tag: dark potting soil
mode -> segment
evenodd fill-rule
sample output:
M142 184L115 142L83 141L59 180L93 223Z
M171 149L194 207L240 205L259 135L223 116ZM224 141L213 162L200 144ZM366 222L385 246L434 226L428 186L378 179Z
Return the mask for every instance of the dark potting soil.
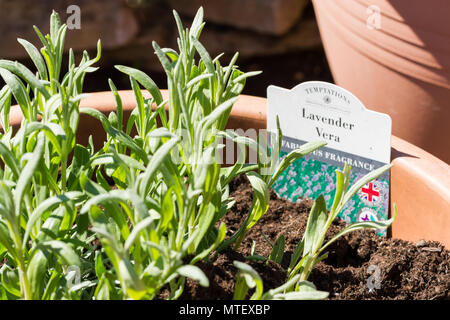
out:
M450 300L450 252L437 242L421 240L417 243L377 236L372 230L360 230L344 236L329 247L329 257L315 266L308 280L313 282L318 289L330 292L329 299L423 299L428 300L441 299ZM313 200L305 199L300 203L293 203L278 197L272 190L269 210L255 226L251 229L243 243L237 251L228 250L220 253L214 263L202 261L198 265L211 281L208 288L200 287L195 281L187 280L185 289L181 299L232 299L237 271L233 264L234 260L242 261L251 265L260 275L264 282L264 291L277 287L286 281L286 269L290 260L290 256L301 239L305 230L308 214ZM252 199L252 190L246 177L242 176L231 182L230 191L236 202L224 219L229 234L237 230L248 213ZM286 237L286 251L281 266L272 262L250 261L245 258L250 255L253 240L256 242L256 254L268 257L272 248L264 238L264 235L273 242L282 234ZM345 222L337 219L332 225L327 235L328 240L345 226Z

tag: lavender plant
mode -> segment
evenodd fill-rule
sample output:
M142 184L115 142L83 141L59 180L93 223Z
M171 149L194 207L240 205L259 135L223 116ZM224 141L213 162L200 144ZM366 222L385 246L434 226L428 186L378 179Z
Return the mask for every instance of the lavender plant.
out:
M68 72L61 77L61 68L65 36L67 28L60 23L59 17L54 11L50 20L50 34L44 37L36 26L35 30L44 47L40 51L26 40L18 39L30 56L38 71L36 75L20 63L0 59L0 75L6 84L0 92L0 108L2 132L0 134L0 155L3 165L0 171L0 256L6 260L0 271L2 284L0 295L9 298L42 299L70 297L65 275L69 266L82 266L84 258L80 258L83 248L79 243L83 238L80 228L74 227L81 224L77 214L77 205L85 199L85 195L76 187L80 172L79 167L83 153L93 152L75 143L79 119L79 104L85 75L96 70L93 66L100 58L100 41L97 56L92 60L85 51L78 67L75 63L73 51L69 52ZM12 96L18 104L23 116L20 128L15 134L9 123ZM75 155L70 165L68 160L71 153Z
M183 29L180 18L174 13L179 32L178 51L162 48L153 42L153 47L167 75L169 99L165 101L152 79L138 70L123 66L115 67L129 76L135 94L137 107L126 124L126 132L119 133L124 124L118 122L115 127L110 119L119 119L119 115L111 114L109 118L92 109L81 110L100 120L108 134L108 140L99 159L105 159L101 163L119 188L125 190L108 190L107 184L103 186L109 195L102 192L90 199L82 209L82 213L88 212L111 261L129 258L124 263L135 280L131 286L140 290L133 298L152 298L164 286L169 285L172 294L169 298L176 298L182 293L185 277L191 277L206 286L208 281L201 270L194 266L197 261L207 258L212 251L222 249L233 241L235 236L225 241L226 228L223 223L216 227L233 203L229 196L228 183L236 176L247 172L250 177L257 173L249 170L258 169L257 165L245 165L246 146L255 147L257 142L224 130L233 104L244 87L245 79L260 72L243 73L236 67L237 53L228 66L222 67L219 56L212 59L198 39L203 28L203 10L199 9L190 29ZM99 203L114 203L117 207L124 202L120 195L127 195L129 200L146 199L138 206L143 208L141 212L137 213L137 201L127 214L134 227L130 236L122 234L126 246L114 248L112 244L120 243L120 236L113 237L105 221L101 228L96 226L96 217L100 215ZM231 167L222 167L218 154L223 147L220 138L228 138L238 144L242 151L239 160ZM298 157L311 151L323 144L313 144L305 151L299 152ZM140 87L141 85L151 94L151 98L145 99ZM163 107L168 103L170 107L167 120ZM137 134L132 138L128 136L134 127ZM183 265L183 260L189 257L190 265ZM121 104L120 98L117 94L118 110ZM145 205L149 209L153 214L146 213ZM157 128L157 118L161 123L161 127ZM252 217L254 225L258 219ZM252 225L246 225L247 232ZM124 138L128 141L124 148ZM113 83L110 88L115 91ZM266 186L264 192L269 192Z

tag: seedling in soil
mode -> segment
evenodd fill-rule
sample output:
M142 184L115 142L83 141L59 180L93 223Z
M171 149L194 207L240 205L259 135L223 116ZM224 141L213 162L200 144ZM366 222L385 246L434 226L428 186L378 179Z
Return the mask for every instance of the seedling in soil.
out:
M393 217L386 221L369 221L350 224L324 244L325 236L331 224L345 205L359 189L391 168L391 165L386 165L368 174L360 179L348 190L350 175L350 166L346 165L343 171L337 170L337 185L335 197L331 211L327 215L327 210L324 198L321 196L314 202L309 215L305 233L292 255L289 267L287 271L289 280L297 279L297 285L296 289L299 290L301 282L307 280L311 272L315 265L328 256L328 253L324 250L340 237L350 232L365 228L372 229L384 229L390 226L396 217L396 207L394 203L394 210ZM285 254L285 240L284 235L280 235L274 243L269 240L265 234L262 235L272 248L269 258L254 254L254 246L251 251L251 255L247 257L248 260L259 261L272 261L280 265Z
M252 300L320 300L328 297L328 292L318 291L312 283L307 281L299 281L300 277L298 274L284 284L263 294L263 282L259 274L250 265L238 261L234 261L234 266L239 270L236 281L233 299L236 300L242 300L249 295L249 290L252 289L253 293L249 298Z
M354 195L359 190L366 184L381 175L393 166L389 164L381 167L369 173L357 181L353 186L349 188L350 176L350 167L346 164L343 171L337 170L335 175L337 176L335 197L330 211L327 215L327 210L325 200L322 195L316 199L310 212L304 236L297 246L291 258L290 265L288 269L289 279L291 279L300 273L300 281L307 280L312 270L317 263L326 258L328 254L325 250L331 244L342 236L350 232L365 228L378 229L385 229L390 226L395 219L397 211L394 203L393 217L385 221L369 221L354 223L349 225L324 244L326 234L333 221L346 204Z

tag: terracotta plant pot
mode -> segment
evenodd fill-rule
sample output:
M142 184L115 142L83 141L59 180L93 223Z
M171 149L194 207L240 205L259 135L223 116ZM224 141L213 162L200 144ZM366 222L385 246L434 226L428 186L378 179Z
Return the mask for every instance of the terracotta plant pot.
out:
M393 121L393 134L414 144L433 154L444 161L450 164L450 145L448 141L450 134L450 39L449 23L450 7L448 0L423 1L419 0L348 0L344 1L326 0L313 0L316 16L325 50L335 82L354 93L370 109L389 114Z
M392 136L392 161L394 165L391 171L391 204L396 203L398 210L397 218L392 227L391 233L393 237L414 241L422 239L439 241L450 249L450 166L427 152L397 137ZM232 110L227 127L233 129L266 129L266 98L241 95ZM99 121L82 113L80 120L77 142L85 145L92 134L94 142L98 147L102 146L105 139L104 131ZM81 108L86 107L94 108L106 114L116 109L115 99L111 92L99 92L92 94L81 102ZM132 111L136 107L134 93L130 90L119 92L123 102L125 120ZM22 117L20 109L16 106L12 108L10 120L12 125L19 126ZM163 96L167 99L167 91L163 90Z

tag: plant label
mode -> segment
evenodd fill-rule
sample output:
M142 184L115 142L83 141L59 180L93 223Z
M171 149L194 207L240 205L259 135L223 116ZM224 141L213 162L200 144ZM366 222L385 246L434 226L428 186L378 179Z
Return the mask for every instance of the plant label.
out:
M391 118L387 115L369 110L350 92L338 86L325 82L313 81L300 84L290 90L275 86L269 86L267 90L268 105L267 114L267 127L270 132L277 132L276 118L278 115L283 136L280 158L304 143L319 140L326 141L327 145L296 161L281 175L273 185L273 189L282 197L295 202L300 202L302 197L317 198L320 194L324 195L329 209L334 201L336 170L343 170L344 164L348 163L351 167L351 185L366 174L390 162ZM338 215L348 223L372 220L387 220L389 204L389 171L377 179L365 185L347 204ZM380 236L386 231L379 231Z

